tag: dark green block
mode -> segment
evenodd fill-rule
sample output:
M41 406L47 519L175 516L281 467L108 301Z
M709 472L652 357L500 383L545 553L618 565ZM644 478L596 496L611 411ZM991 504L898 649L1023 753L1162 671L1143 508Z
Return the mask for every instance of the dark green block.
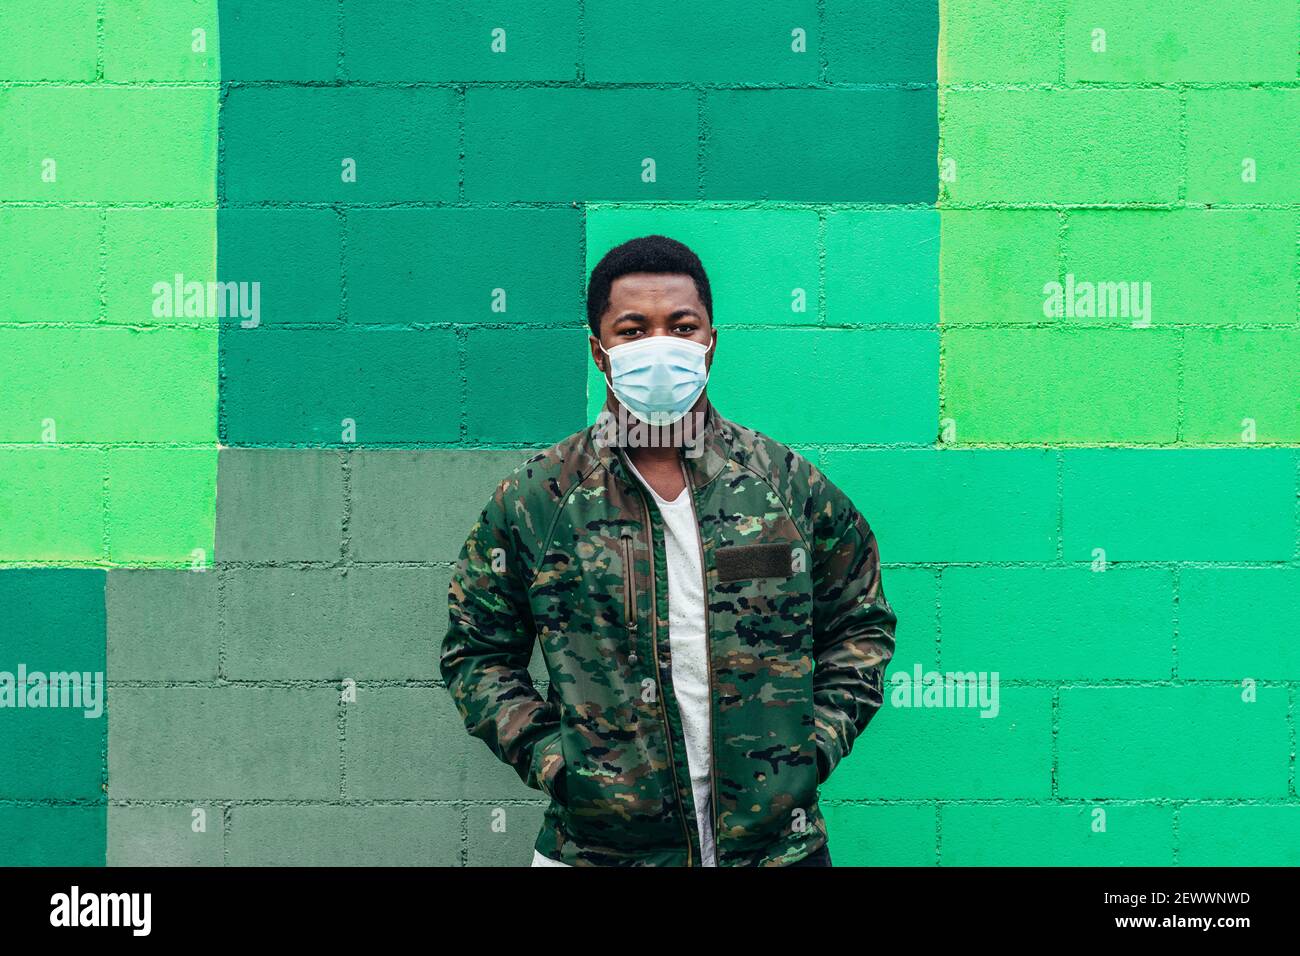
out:
M585 324L581 218L578 209L401 209L358 209L348 213L347 301L349 321L382 324L449 322L480 323L535 322Z
M591 359L586 336L577 330L481 329L469 333L467 372L470 384L467 407L470 440L483 443L516 442L547 446L586 425L586 365Z
M937 103L935 90L835 90L722 90L709 92L706 105L709 129L703 157L705 197L712 199L766 199L916 203L930 203L936 200Z
M331 209L223 208L218 212L218 275L221 281L241 283L258 283L257 319L262 326L337 322L340 318L342 282L340 278L342 226L339 213ZM237 326L246 320L242 313L220 319L224 326Z
M223 434L226 444L340 444L346 440L344 419L355 422L355 443L416 443L458 440L461 389L457 338L450 330L341 330L337 331L236 329L222 332L225 423Z
M269 200L335 202L456 199L458 188L458 123L454 92L443 89L311 88L235 88L229 92L222 111L224 145L223 169L229 201ZM356 162L356 181L343 181L344 158Z
M102 801L107 726L104 676L105 666L105 577L103 571L67 569L14 569L0 571L0 608L4 623L0 630L0 669L11 683L16 681L21 665L28 675L42 673L46 682L46 706L0 706L0 798L79 800ZM98 703L60 694L57 707L49 693L51 675L74 674L90 688ZM23 688L12 688L11 705ZM26 701L33 701L29 688Z

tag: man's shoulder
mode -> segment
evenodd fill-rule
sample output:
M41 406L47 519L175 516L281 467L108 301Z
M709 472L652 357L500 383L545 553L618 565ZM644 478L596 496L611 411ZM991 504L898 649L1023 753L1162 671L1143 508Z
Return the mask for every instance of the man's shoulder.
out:
M521 503L527 508L546 507L548 503L559 503L575 485L581 482L597 463L591 447L590 428L585 427L556 443L529 455L498 483L496 497L501 504Z
M741 467L762 477L789 503L802 501L822 492L825 485L825 476L811 459L790 446L758 430L719 416L723 436L727 444L730 459Z

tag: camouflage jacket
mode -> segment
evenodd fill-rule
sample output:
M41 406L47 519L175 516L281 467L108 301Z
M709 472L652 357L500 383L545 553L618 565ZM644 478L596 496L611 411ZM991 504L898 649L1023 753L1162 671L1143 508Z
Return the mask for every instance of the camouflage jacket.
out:
M529 458L500 484L468 537L449 587L449 628L442 647L441 672L469 731L551 800L535 847L547 856L574 865L700 865L700 847L681 721L672 690L664 522L652 497L628 471L622 450L602 441L594 425ZM874 534L852 503L811 462L774 440L722 418L711 406L696 457L681 457L700 526L710 652L713 821L719 866L787 865L827 843L817 790L881 706L884 670L893 653L895 616L884 595ZM545 698L536 690L527 670L535 640L550 676Z

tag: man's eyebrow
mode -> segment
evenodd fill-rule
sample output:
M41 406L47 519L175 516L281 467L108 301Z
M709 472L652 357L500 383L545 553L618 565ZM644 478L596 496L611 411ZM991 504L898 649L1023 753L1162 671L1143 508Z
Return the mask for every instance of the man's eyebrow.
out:
M690 307L681 307L673 311L669 314L669 318L674 320L688 315L696 318L702 320L702 316L697 311ZM619 315L612 321L617 322L630 321L643 322L649 321L644 314L638 312L630 311Z

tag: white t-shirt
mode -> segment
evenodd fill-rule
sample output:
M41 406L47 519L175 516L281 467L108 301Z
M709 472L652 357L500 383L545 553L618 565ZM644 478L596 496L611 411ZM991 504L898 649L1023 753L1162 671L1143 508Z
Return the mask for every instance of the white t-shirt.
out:
M663 500L633 465L632 470L654 497L664 520L669 599L669 640L672 663L672 682L681 717L704 866L717 866L711 809L711 782L709 648L706 626L705 596L699 530L689 487L685 487L674 501ZM566 866L535 851L533 866Z

